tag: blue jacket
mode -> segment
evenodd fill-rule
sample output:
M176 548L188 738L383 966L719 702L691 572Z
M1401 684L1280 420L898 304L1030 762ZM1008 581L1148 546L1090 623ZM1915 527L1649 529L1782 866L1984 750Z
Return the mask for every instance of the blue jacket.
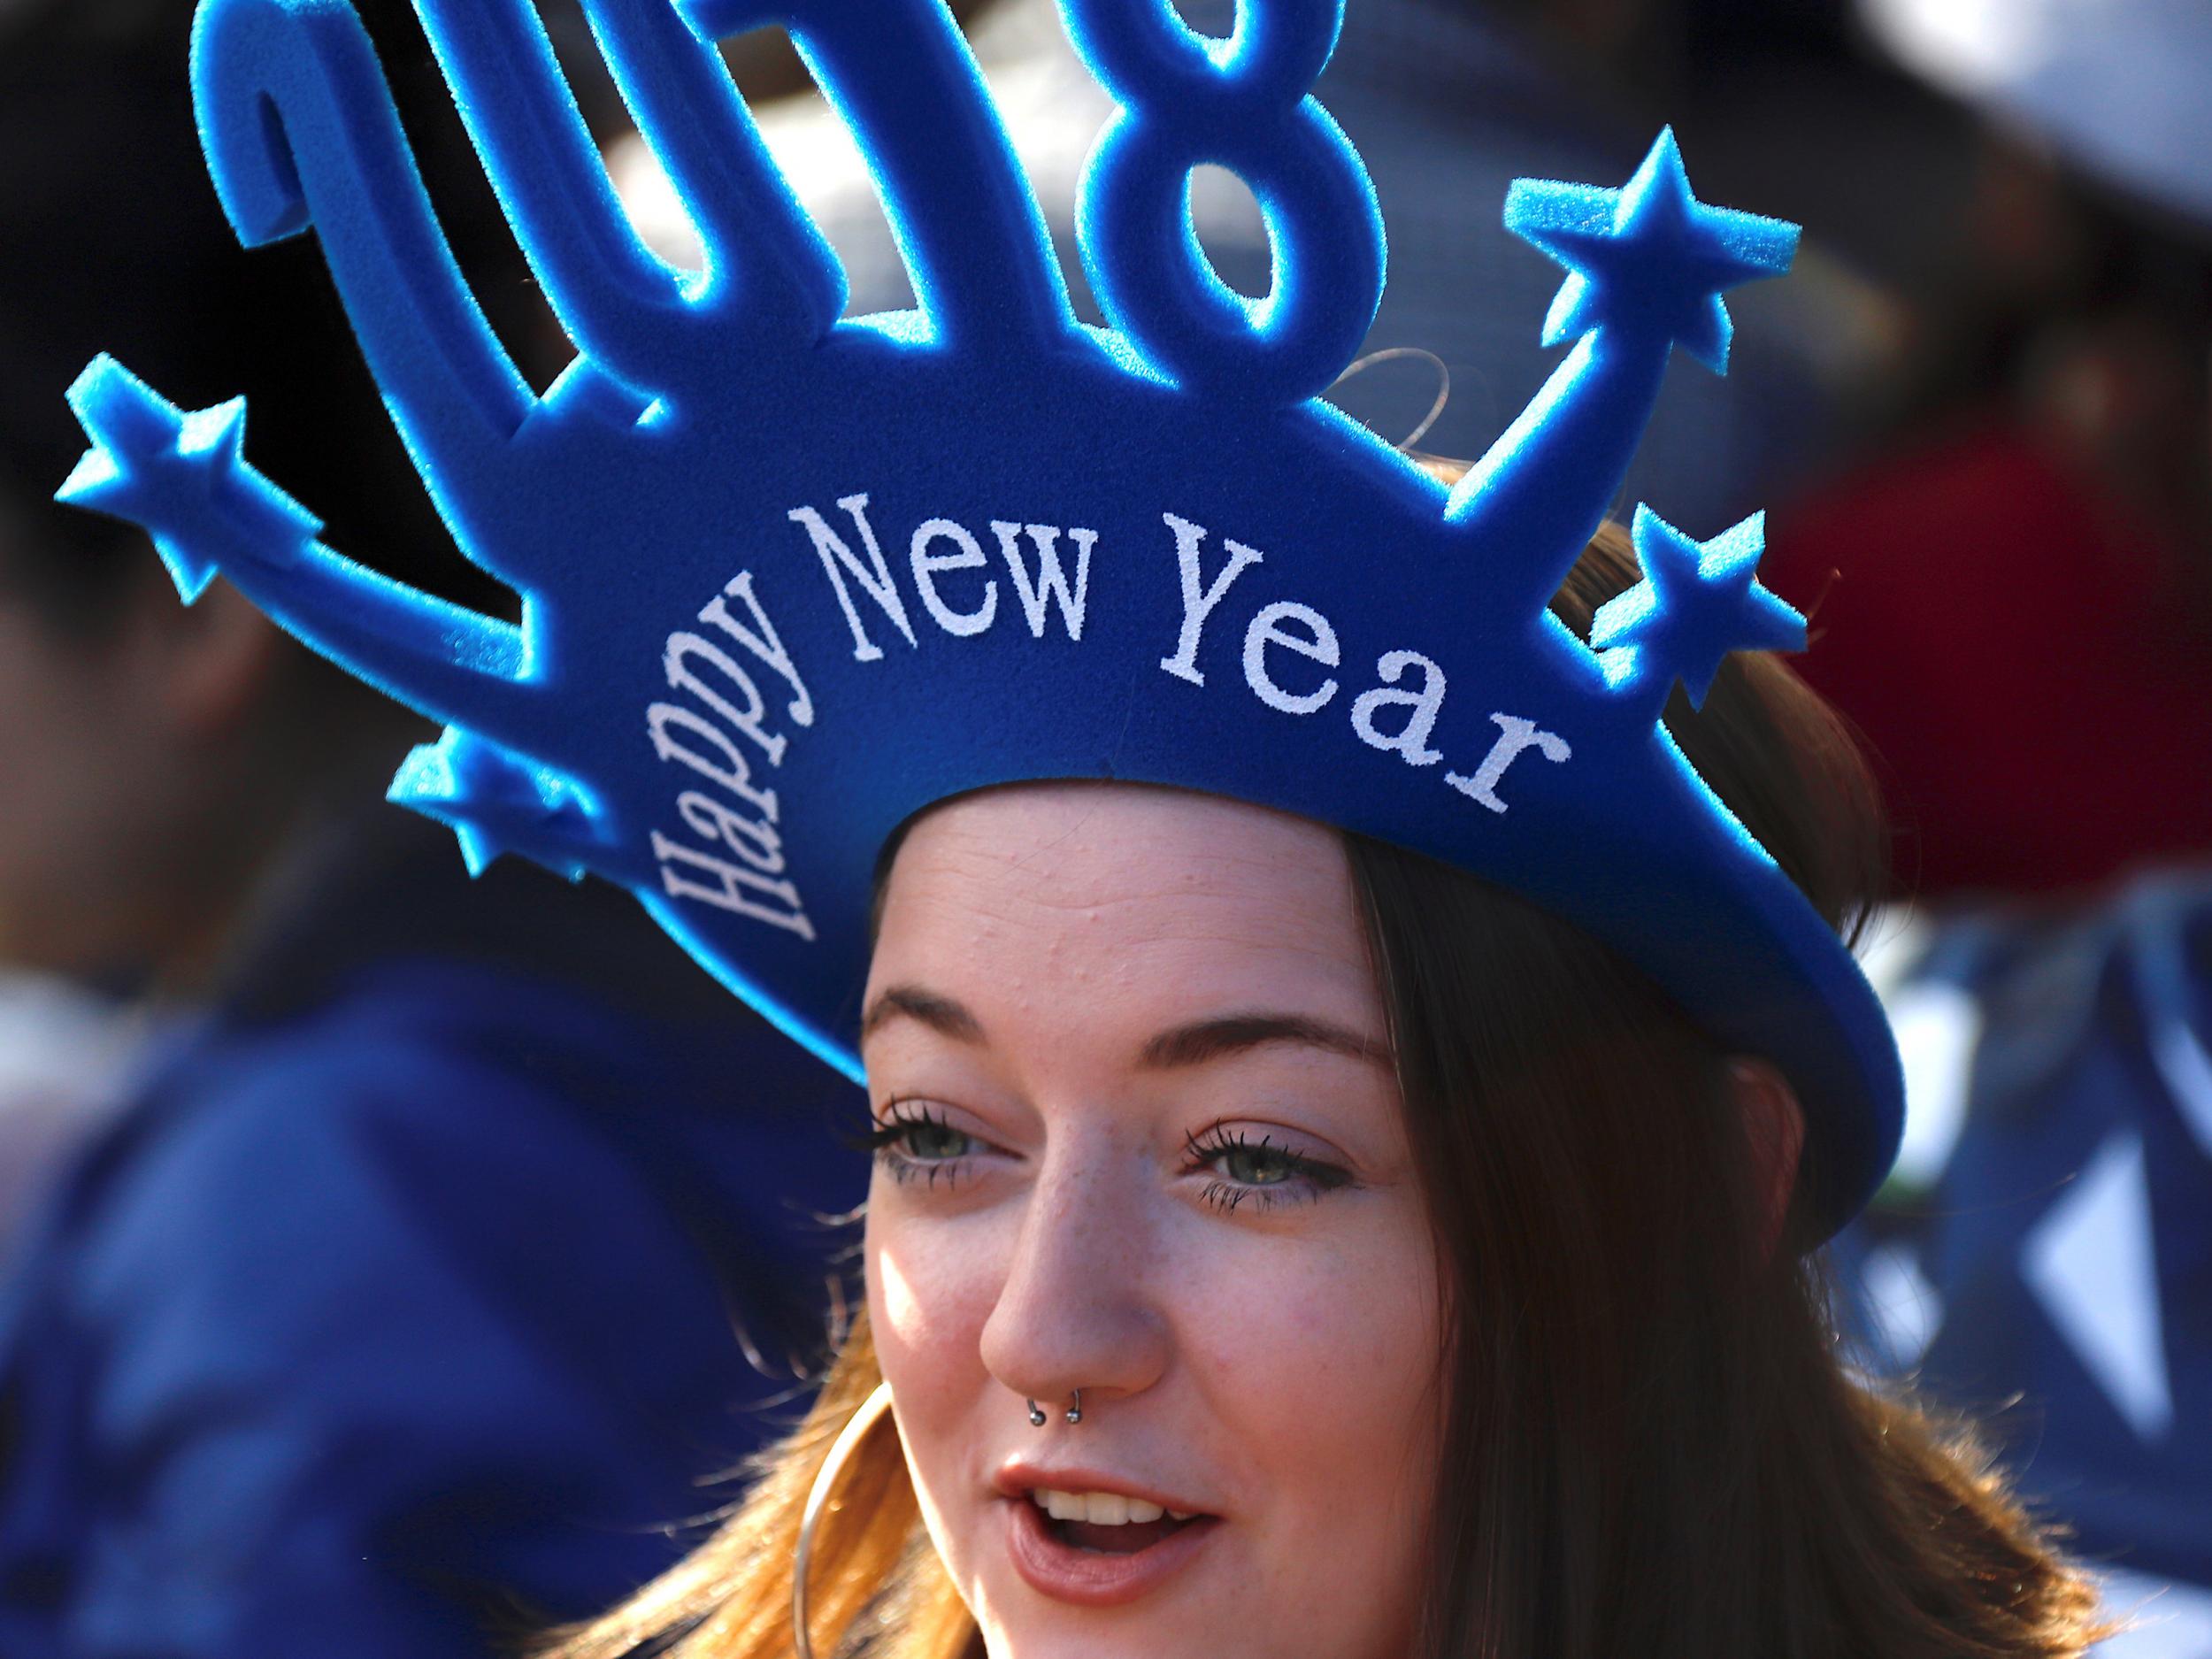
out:
M604 1609L681 1555L691 1522L730 1501L726 1476L793 1407L791 1363L819 1355L826 1263L841 1236L811 1217L855 1204L865 1174L833 1122L857 1097L674 954L624 898L593 909L546 878L501 871L470 890L447 843L380 866L295 929L216 1016L179 1046L55 1198L0 1298L0 1653L11 1659L436 1659L504 1651L516 1635ZM523 923L499 946L499 911Z

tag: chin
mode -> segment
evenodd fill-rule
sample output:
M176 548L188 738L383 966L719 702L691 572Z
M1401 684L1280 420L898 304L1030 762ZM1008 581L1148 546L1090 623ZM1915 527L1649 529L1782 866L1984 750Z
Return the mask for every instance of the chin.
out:
M1225 1633L1150 1612L1113 1615L1056 1611L1033 1617L1014 1616L999 1626L986 1629L986 1647L992 1659L1248 1659L1299 1653L1301 1645L1256 1641L1248 1631L1234 1640Z

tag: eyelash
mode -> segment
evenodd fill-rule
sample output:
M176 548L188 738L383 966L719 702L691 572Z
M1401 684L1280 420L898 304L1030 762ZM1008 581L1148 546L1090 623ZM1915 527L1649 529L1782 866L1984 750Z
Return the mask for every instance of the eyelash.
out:
M927 1105L903 1101L892 1102L876 1128L858 1138L860 1147L872 1155L898 1182L904 1184L920 1177L932 1188L942 1181L949 1187L957 1179L966 1153L949 1157L926 1158L901 1147L920 1131L931 1128L948 1135L956 1135L972 1147L977 1138L952 1128L942 1114L933 1113Z
M1263 1184L1238 1184L1219 1178L1209 1182L1201 1194L1202 1201L1226 1215L1250 1202L1262 1212L1288 1203L1313 1202L1352 1184L1351 1173L1340 1166L1290 1151L1264 1133L1256 1140L1247 1132L1219 1125L1186 1139L1186 1174L1197 1174L1243 1151L1276 1162L1286 1172L1285 1180Z
M1340 1166L1290 1151L1265 1133L1255 1140L1248 1132L1217 1125L1186 1138L1184 1175L1197 1175L1242 1152L1270 1161L1284 1171L1285 1179L1260 1184L1240 1183L1217 1178L1207 1183L1201 1194L1202 1202L1227 1216L1248 1202L1263 1212L1287 1203L1312 1202L1352 1184L1352 1175ZM894 1101L875 1129L859 1138L859 1146L878 1159L902 1185L920 1178L930 1187L954 1185L962 1172L968 1151L939 1158L916 1156L910 1145L917 1133L931 1130L960 1139L972 1150L977 1138L951 1127L946 1118L926 1103Z

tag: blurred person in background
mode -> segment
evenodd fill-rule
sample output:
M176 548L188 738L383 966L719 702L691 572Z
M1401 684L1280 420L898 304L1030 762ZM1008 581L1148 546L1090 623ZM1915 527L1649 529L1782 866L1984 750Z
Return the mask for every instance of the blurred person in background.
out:
M1811 677L1858 722L1881 759L1901 831L1897 862L1912 894L1924 900L2085 890L2147 865L2212 856L2212 767L2199 757L2212 709L2212 14L2200 6L2029 0L1973 33L1975 9L1883 0L1866 10L1908 60L1979 100L1987 113L1941 253L1909 299L1870 410L1860 458L1776 515L1771 540L1779 592L1817 608L1824 654Z
M1866 36L1976 113L1947 215L1932 219L1855 459L1773 518L1769 558L1773 585L1813 616L1807 672L1867 733L1901 830L1896 859L1917 917L1888 953L1889 1003L1908 1064L1913 1118L1893 1184L1842 1251L1873 1364L1912 1375L1948 1399L1994 1407L2021 1481L2111 1575L2111 1605L2142 1620L2111 1652L2132 1659L2212 1659L2212 12L2166 0L2022 0L1999 7L1932 0L1862 0Z
M277 634L220 581L186 610L142 537L50 501L82 446L61 392L102 346L205 404L250 394L256 447L349 547L397 575L473 596L384 418L357 356L312 243L243 254L223 219L190 134L186 4L58 1L0 11L0 958L181 1013L111 1118L71 1120L77 1154L14 1252L0 1305L0 1654L80 1659L395 1659L488 1655L515 1629L601 1608L678 1559L678 1526L724 1501L710 1480L741 1462L770 1425L745 1410L789 1388L790 1360L819 1341L826 1233L811 1217L856 1200L862 1171L826 1128L841 1083L740 1010L618 894L575 894L507 860L472 885L448 833L381 803L383 784L419 730ZM404 6L364 7L422 116L427 172L483 188L462 138ZM523 361L541 322L488 196L448 202L457 241L472 253ZM89 1095L96 1039L51 1027L35 1043L41 1066ZM19 1179L35 1179L21 1140L0 1146Z

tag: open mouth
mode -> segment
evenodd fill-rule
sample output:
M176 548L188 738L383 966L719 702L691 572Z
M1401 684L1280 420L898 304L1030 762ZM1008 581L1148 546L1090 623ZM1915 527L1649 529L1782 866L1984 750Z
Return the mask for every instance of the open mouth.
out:
M1210 1517L1166 1509L1146 1501L1108 1493L1079 1493L1038 1488L1029 1494L1031 1502L1043 1513L1046 1533L1064 1547L1102 1555L1125 1555L1139 1554Z
M1118 1494L1025 1486L1006 1494L1007 1543L1013 1567L1030 1587L1051 1598L1076 1605L1101 1607L1122 1604L1154 1593L1191 1570L1225 1526L1221 1516L1168 1509L1155 1502Z

